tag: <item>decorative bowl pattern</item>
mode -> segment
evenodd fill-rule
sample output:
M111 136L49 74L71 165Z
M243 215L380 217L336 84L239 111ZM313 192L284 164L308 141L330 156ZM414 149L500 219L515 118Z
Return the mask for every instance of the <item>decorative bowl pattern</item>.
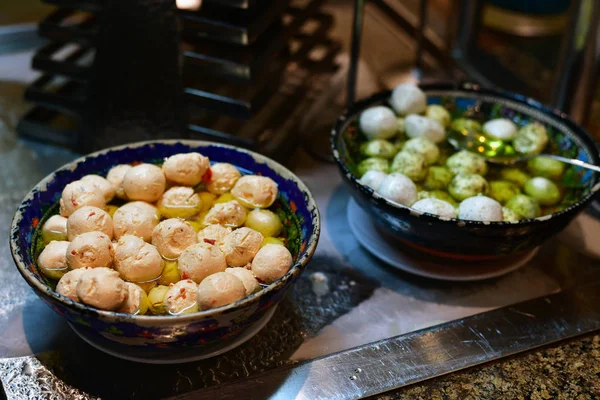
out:
M355 172L358 161L358 140L362 134L357 130L357 120L362 110L375 105L385 104L392 92L384 91L357 103L340 116L333 129L331 139L332 149L343 178L348 184L357 203L370 214L386 234L417 250L431 255L460 260L490 260L529 251L559 232L581 211L586 207L600 187L598 174L572 166L566 169L562 184L570 189L562 203L553 214L516 222L484 222L443 219L437 216L416 211L404 206L387 201L369 188L361 184ZM535 101L520 95L480 88L475 85L466 84L460 87L447 84L434 84L420 86L428 96L428 104L441 104L449 110L453 118L463 116L482 121L499 117L509 118L519 125L538 120L546 126L551 140L546 151L596 164L600 163L597 146L584 129L572 121L562 112L550 109Z
M268 310L279 302L312 257L318 241L320 229L319 215L315 201L305 185L291 172L279 164L261 155L237 147L200 141L176 140L142 142L111 148L85 156L62 167L48 176L32 189L18 208L11 227L10 245L16 266L23 277L41 299L70 323L90 333L121 344L146 348L154 354L163 350L167 355L170 350L186 347L191 349L222 347L224 341L232 341L247 328L264 316ZM91 173L104 174L114 165L124 163L159 162L172 154L197 151L209 157L212 162L230 162L246 173L260 174L272 178L278 185L280 195L275 204L276 211L283 221L290 249L295 261L289 272L279 280L260 291L235 303L198 313L176 316L139 316L99 310L71 300L56 293L52 286L38 270L35 261L40 250L38 229L47 217L55 212L62 190L66 184Z

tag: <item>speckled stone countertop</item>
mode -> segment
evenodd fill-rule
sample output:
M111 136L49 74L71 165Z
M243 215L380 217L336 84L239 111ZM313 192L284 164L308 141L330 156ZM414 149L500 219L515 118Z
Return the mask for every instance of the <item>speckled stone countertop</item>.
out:
M508 399L548 400L553 399L570 399L583 400L600 399L600 333L561 343L475 368L434 379L378 397L383 400L408 400L425 399L429 400Z

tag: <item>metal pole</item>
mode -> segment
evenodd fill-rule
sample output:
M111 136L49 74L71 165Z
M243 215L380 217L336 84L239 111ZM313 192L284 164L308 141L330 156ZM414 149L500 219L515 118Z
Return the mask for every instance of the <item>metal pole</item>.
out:
M355 0L353 25L351 43L350 63L349 67L347 87L347 106L349 107L354 103L356 96L356 90L358 66L360 54L360 48L364 15L365 0Z
M464 59L468 58L470 51L473 47L477 37L481 23L482 5L482 0L461 0L458 9L459 13L457 17L459 25L457 31L456 48L453 52L456 57Z
M574 0L571 5L568 27L562 39L562 43L557 64L553 78L554 82L552 97L553 106L564 111L569 111L571 100L569 96L570 87L569 86L572 82L574 67L577 57L581 53L581 49L576 48L575 39L581 24L580 14L584 2L581 0Z
M417 32L416 42L415 63L415 72L419 81L422 76L422 57L424 41L426 21L427 17L427 10L428 0L421 0L419 7L419 24Z

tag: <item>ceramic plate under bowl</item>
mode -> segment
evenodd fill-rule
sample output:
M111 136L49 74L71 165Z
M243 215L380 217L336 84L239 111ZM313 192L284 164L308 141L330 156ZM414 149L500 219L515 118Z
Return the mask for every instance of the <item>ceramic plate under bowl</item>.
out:
M257 334L271 319L278 305L275 305L259 320L252 325L244 332L228 341L219 342L214 346L206 348L182 348L174 350L161 351L157 348L154 352L150 352L146 349L140 350L134 347L129 346L116 343L88 330L82 329L74 324L69 323L74 332L86 342L97 349L118 358L124 359L130 361L151 364L177 364L198 361L214 357L234 349L245 343Z
M452 263L434 260L431 256L421 257L411 254L396 241L378 230L374 222L368 214L360 208L354 200L350 198L347 210L347 215L350 228L352 232L362 246L380 260L396 268L412 274L427 278L449 281L476 281L499 277L520 268L532 259L537 252L538 248L521 255L500 260L460 264Z

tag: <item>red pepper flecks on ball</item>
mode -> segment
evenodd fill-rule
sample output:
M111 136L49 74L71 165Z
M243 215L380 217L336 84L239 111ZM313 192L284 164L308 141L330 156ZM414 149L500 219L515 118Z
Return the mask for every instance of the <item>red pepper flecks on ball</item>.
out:
M212 175L212 171L209 167L202 177L202 182L206 184L207 184L211 181Z

